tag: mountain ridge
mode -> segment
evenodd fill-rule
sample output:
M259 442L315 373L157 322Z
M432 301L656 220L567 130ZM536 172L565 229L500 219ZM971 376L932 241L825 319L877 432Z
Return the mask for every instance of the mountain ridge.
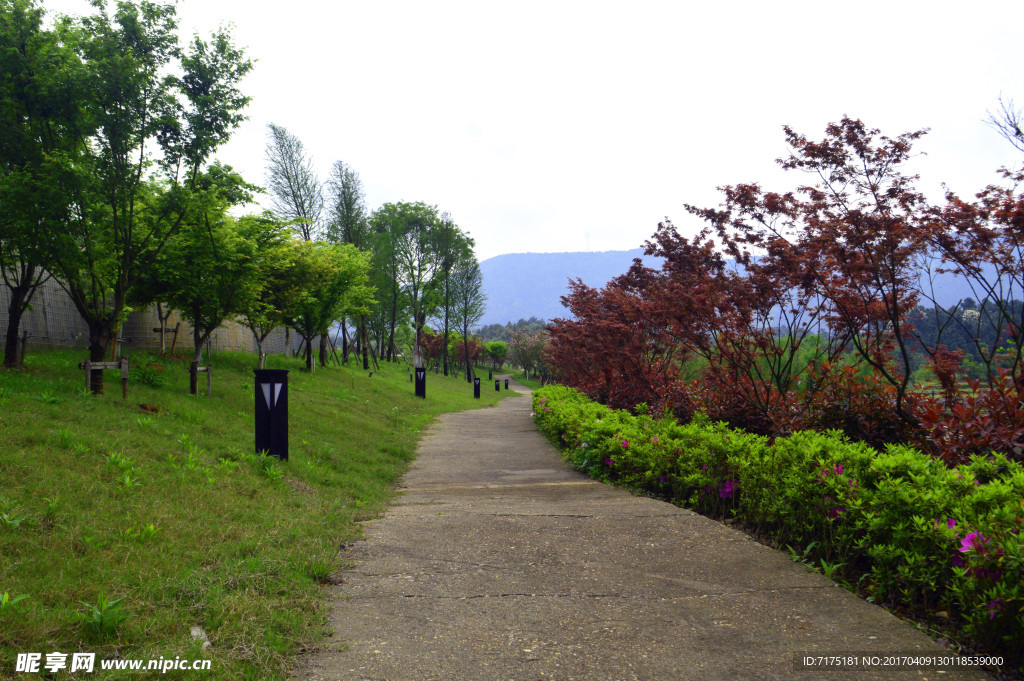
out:
M488 299L485 313L479 325L502 324L533 316L548 320L568 316L568 312L561 304L559 299L568 292L568 281L579 277L586 285L597 288L603 287L609 280L626 272L635 258L641 258L647 266L658 267L662 259L644 256L642 247L625 251L583 251L552 253L518 253L498 255L484 260L480 264Z
M640 258L648 267L659 268L663 259L644 255L643 248L621 251L581 251L550 253L514 253L495 256L480 262L484 285L488 298L485 313L478 325L503 324L533 317L549 320L572 315L560 304L560 297L568 293L568 280L578 278L590 287L601 288L614 278L625 273L635 258ZM966 280L951 274L936 275L934 282L940 304L948 306L973 295Z

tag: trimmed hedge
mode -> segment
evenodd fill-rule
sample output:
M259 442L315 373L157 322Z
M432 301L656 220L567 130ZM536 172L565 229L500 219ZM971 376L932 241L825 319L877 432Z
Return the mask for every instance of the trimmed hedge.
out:
M666 415L656 419L645 413L646 405L638 405L636 415L595 403L575 389L552 385L534 392L534 418L541 430L578 469L594 477L662 498L709 516L736 519L755 534L778 546L787 546L796 557L879 603L931 621L969 640L972 648L1005 657L1009 669L1024 673L1024 539L1020 535L1024 514L1024 467L997 453L953 468L907 446L888 446L883 452L848 440L840 432L799 432L785 438L771 439L739 431L699 416L685 425Z

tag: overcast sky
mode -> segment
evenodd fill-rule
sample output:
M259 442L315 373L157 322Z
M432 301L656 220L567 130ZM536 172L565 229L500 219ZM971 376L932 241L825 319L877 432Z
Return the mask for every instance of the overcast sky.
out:
M343 160L360 172L370 210L388 201L424 201L445 210L475 239L480 260L504 253L631 249L640 246L667 215L687 234L699 228L682 204L719 205L718 185L755 181L774 189L790 189L803 179L779 170L773 160L786 153L782 125L819 139L827 123L849 114L890 135L926 127L932 130L916 147L927 155L914 162L924 190L938 200L942 183L967 196L996 180L995 169L1024 159L983 122L1001 94L1024 106L1020 48L1024 34L1024 2L875 2L642 2L445 2L181 0L178 4L182 32L206 36L218 25L233 23L235 39L257 63L241 87L252 99L247 120L217 156L254 182L264 183L266 127L271 121L298 135L325 175L335 160ZM47 10L75 13L91 11L84 0L42 0Z

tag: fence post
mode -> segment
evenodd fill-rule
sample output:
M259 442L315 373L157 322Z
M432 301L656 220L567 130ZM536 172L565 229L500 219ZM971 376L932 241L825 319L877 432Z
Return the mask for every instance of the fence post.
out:
M24 370L24 363L27 347L27 342L29 335L28 331L26 329L22 335L20 347L16 349L17 364L18 370Z
M120 365L123 399L127 400L128 396L129 366L129 357L121 355L120 360Z

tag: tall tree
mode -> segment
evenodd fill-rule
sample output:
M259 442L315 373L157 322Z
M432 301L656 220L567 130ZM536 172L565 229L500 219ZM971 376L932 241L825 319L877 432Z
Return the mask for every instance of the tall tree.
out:
M208 43L196 36L186 51L178 45L174 6L120 1L111 16L101 4L91 17L61 19L55 30L59 41L78 56L62 96L66 104L62 134L68 146L61 153L45 155L45 174L67 190L69 208L63 221L39 223L36 236L49 266L88 326L90 359L101 360L125 314L129 291L196 207L207 200L196 183L206 162L243 119L240 111L249 101L236 86L252 66L223 30L216 32ZM96 371L91 379L95 392L102 392L102 372ZM45 78L49 72L25 74L27 78Z
M408 203L386 203L375 211L371 219L374 235L374 266L381 279L377 287L386 302L380 312L387 316L387 352L390 359L396 351L395 338L398 322L407 311L414 329L413 352L418 355L421 330L437 304L437 284L436 276L439 266L435 238L439 223L437 208L420 202ZM422 362L421 358L413 358L417 362Z
M365 198L361 180L358 173L350 166L339 160L334 163L328 182L328 188L330 200L330 214L327 231L327 240L338 243L348 243L363 251L370 249L369 225L365 205ZM363 314L356 318L356 334L361 352L364 370L369 370L369 344L367 324L367 316ZM342 357L347 360L349 350L347 335L346 320L342 318Z
M270 122L268 126L268 139L265 149L267 164L267 186L270 191L273 211L283 221L290 222L297 234L304 240L312 240L320 237L323 227L322 222L324 207L323 189L311 157L306 153L303 142L283 127Z
M352 167L339 160L332 167L327 184L329 196L329 217L327 225L327 239L334 242L352 244L361 250L366 250L368 246L368 217L365 205L365 195L360 176Z
M448 375L450 362L449 349L450 327L454 317L456 290L452 275L453 270L461 263L473 257L473 241L459 229L448 212L441 214L433 239L438 261L437 277L438 281L437 288L438 295L437 318L441 324L443 340L442 362L444 376Z
M449 275L454 317L460 329L463 340L462 347L467 381L473 381L473 364L470 355L470 329L477 324L485 312L486 296L483 287L483 279L479 264L471 251L468 256L460 258L453 267Z
M64 187L54 175L46 156L61 154L78 142L68 129L78 123L77 112L62 95L75 79L78 62L75 53L60 42L56 33L42 28L43 10L31 0L0 0L0 278L10 291L3 364L9 367L16 366L18 358L20 322L36 291L50 276L45 267L45 252L38 246L37 231L43 222L62 224L66 219L66 206L70 203Z

